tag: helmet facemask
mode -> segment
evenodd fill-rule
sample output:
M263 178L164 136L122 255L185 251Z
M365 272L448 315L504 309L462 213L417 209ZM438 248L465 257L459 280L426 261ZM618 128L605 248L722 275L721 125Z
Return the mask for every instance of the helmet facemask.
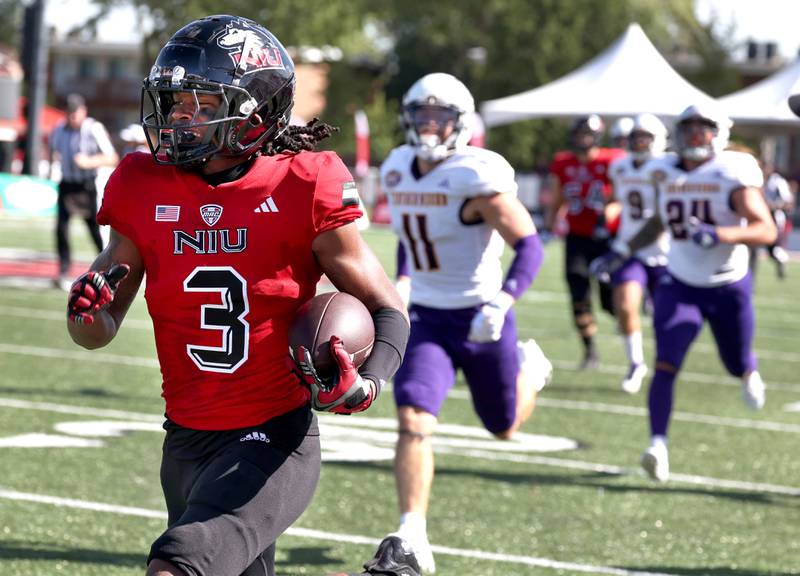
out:
M678 123L675 137L680 156L687 160L701 162L713 157L716 151L714 145L714 141L720 133L717 124L711 120L699 117L693 117ZM708 141L696 145L693 141L700 138L693 135L696 130L710 131L710 138L705 132L702 139Z
M182 82L178 87L163 87L147 79L143 88L141 116L148 142L157 163L190 167L201 165L214 156L231 157L240 156L257 151L265 139L286 128L288 121L276 122L269 125L261 118L270 118L269 111L255 110L256 102L247 91L238 87L206 82ZM192 119L186 121L173 121L170 116L179 93L189 94L194 103ZM219 98L219 105L213 115L203 114L203 106L200 101L201 95L211 95Z
M416 147L418 156L422 159L429 162L437 162L443 160L455 150L460 134L463 130L462 115L460 111L453 107L412 103L403 110L403 120L409 144Z
M630 155L638 162L643 162L651 158L653 154L653 147L655 139L654 135L648 132L637 130L633 130L628 136L628 147Z

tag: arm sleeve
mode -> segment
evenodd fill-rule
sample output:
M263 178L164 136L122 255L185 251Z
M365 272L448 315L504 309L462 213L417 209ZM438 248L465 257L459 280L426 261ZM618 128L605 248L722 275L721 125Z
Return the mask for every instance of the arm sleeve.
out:
M517 241L514 246L515 254L502 287L503 291L518 299L532 283L538 273L544 258L544 249L538 234L532 234Z
M363 215L356 186L352 176L339 157L333 153L321 153L321 161L314 193L313 210L313 223L316 234L331 230L354 221Z
M402 362L409 335L410 328L403 314L395 308L380 308L371 315L375 326L375 339L372 351L362 366L359 371L362 377L368 378L376 383L378 393L382 389L383 385L394 375Z

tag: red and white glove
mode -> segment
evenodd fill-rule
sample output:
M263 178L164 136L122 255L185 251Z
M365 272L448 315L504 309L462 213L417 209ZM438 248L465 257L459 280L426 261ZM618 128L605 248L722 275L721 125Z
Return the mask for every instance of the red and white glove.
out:
M94 321L94 314L106 307L112 302L118 285L129 273L130 267L126 264L115 264L107 272L89 271L82 275L72 284L68 298L68 319L76 324L91 325Z
M310 389L312 406L315 410L340 414L349 414L366 410L371 404L377 395L376 384L369 379L361 377L344 347L342 340L336 336L332 336L330 340L331 352L338 366L338 373L327 381L320 378L313 365L311 354L305 347L299 346L290 351L293 360L300 372L299 376Z

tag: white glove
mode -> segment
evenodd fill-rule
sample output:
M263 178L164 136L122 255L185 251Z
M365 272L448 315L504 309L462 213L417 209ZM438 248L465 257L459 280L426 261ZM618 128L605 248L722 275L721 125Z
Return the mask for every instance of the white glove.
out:
M514 302L514 298L508 293L501 291L494 299L483 305L473 318L471 322L470 331L468 337L468 341L482 343L499 341L505 319L506 314Z
M411 285L411 278L408 276L400 276L396 281L395 288L399 295L405 307L408 308L409 303L410 299Z

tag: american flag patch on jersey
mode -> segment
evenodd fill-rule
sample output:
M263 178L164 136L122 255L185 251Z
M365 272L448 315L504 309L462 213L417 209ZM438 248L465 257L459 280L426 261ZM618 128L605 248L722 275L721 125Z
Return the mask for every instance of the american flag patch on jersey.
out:
M180 206L164 205L156 205L155 217L155 221L176 222L179 220L180 210Z
M342 206L347 206L358 205L360 202L359 196L356 184L353 180L342 184Z

